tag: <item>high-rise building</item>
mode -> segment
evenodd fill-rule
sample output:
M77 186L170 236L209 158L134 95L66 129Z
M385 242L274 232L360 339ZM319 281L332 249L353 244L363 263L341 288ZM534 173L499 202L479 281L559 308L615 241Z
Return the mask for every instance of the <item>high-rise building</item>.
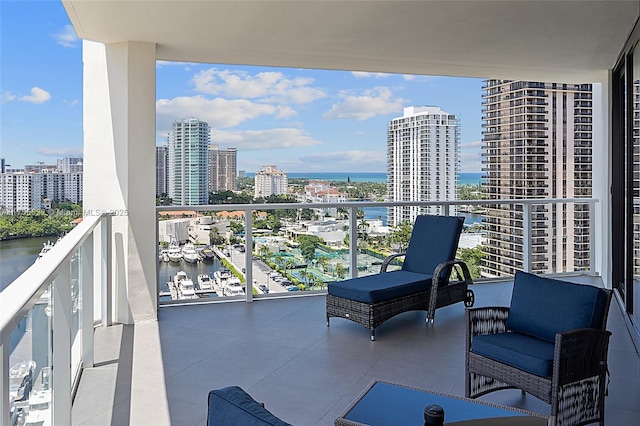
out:
M276 165L264 165L260 171L256 173L254 179L255 187L255 191L254 193L255 197L267 197L271 195L276 195L287 194L288 190L288 178L286 174L278 169Z
M83 173L65 173L57 170L47 171L42 173L42 198L46 198L55 203L66 202L77 204L81 203L83 198Z
M65 157L57 160L57 169L64 173L79 173L83 172L83 157Z
M18 212L26 212L42 208L42 174L34 173L12 172L10 173L4 173L0 174L0 212L8 214L14 214Z
M156 197L168 193L168 148L167 144L162 146L156 146Z
M405 108L403 116L391 120L388 125L387 166L387 184L389 201L439 201L456 199L456 184L459 171L459 120L455 115L450 114L435 106ZM388 224L394 227L404 220L413 223L417 215L441 213L440 207L400 206L394 206L388 208Z
M173 122L172 131L169 136L168 153L168 195L173 201L173 205L200 205L208 203L209 174L208 164L210 132L208 123L201 121L196 118L192 118Z
M235 192L236 188L237 162L237 148L229 148L226 150L220 150L218 145L211 145L209 153L209 190L213 192L230 190Z
M484 190L486 199L588 198L592 196L592 88L590 84L568 84L499 80L487 80L484 85L483 106L484 135L483 139L485 183ZM530 205L530 219L524 215L527 210L521 205L492 205L487 209L485 222L486 236L485 256L483 260L483 273L490 276L510 275L524 268L528 262L532 273L554 273L589 269L590 240L589 235L590 216L588 206L574 203L560 204ZM530 250L527 255L525 238L530 240ZM530 223L529 235L525 235L525 223Z

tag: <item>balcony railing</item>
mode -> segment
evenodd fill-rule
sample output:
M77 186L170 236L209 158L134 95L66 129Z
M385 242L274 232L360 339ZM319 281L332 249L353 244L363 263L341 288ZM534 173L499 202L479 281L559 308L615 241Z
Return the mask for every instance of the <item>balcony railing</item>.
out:
M405 207L411 209L411 214L454 214L464 206L484 209L488 206L499 206L510 210L510 217L517 219L511 229L499 228L493 239L511 235L517 239L518 263L519 269L537 272L541 264L537 258L534 267L533 254L534 238L541 233L535 229L543 226L534 221L534 217L546 222L546 226L554 226L549 222L550 218L540 217L535 206L561 204L583 205L590 212L592 220L588 221L590 237L588 241L590 249L588 268L584 267L585 262L575 269L567 270L559 270L553 269L553 273L578 272L596 275L595 264L595 209L597 199L542 199L451 201L417 202L358 202L336 203L279 203L257 204L230 204L212 205L157 207L158 218L164 212L192 210L199 213L234 212L242 212L243 220L245 251L240 274L246 284L244 297L230 297L235 300L242 299L250 302L255 297L266 297L259 292L255 296L251 290L254 280L254 256L260 254L252 251L254 239L254 215L258 212L278 210L292 210L313 209L317 210L336 209L346 210L348 218L345 222L349 230L357 230L360 222L357 213L359 209L387 207ZM369 263L369 267L362 267L363 262L358 260L358 232L349 232L348 256L346 258L348 276L352 278L362 273L374 273L379 271ZM493 269L490 275L494 278L508 278L516 271L510 266L504 275L496 275ZM294 293L300 295L314 293L324 293L322 289ZM544 244L537 240L535 244L537 250ZM201 300L189 300L189 302L212 301L206 298ZM269 297L276 297L283 294L269 293ZM214 300L230 300L225 297ZM549 240L546 245L552 244ZM288 296L292 294L283 293Z
M117 309L117 298L113 297L113 274L111 266L117 249L113 244L112 219L108 212L100 215L87 217L45 255L0 293L0 424L13 424L25 420L42 421L43 416L54 424L71 424L72 395L78 383L82 368L93 365L93 330L95 325L111 326L113 312ZM529 200L494 200L423 202L374 202L217 205L158 207L157 213L187 209L201 212L230 211L244 211L245 241L253 241L253 212L286 209L315 209L338 208L347 209L349 230L358 229L357 209L376 207L410 207L419 212L438 212L442 214L453 214L463 206L483 207L500 205L524 225L513 241L520 251L518 261L509 261L513 268L531 271L540 255L532 250L532 214L539 214L535 206L571 204L583 206L591 213L588 268L583 273L597 276L596 258L603 253L596 253L596 241L605 237L596 235L598 199L533 199ZM358 276L358 232L349 232L349 277ZM250 248L244 255L246 283L252 283L252 254ZM505 271L492 270L498 278L510 279ZM491 266L500 262L496 253L491 253ZM253 298L252 291L247 291L244 300L250 302ZM317 291L300 293L325 293Z
M81 369L86 366L93 366L93 338L94 320L99 319L105 325L110 325L111 287L105 284L111 281L111 274L107 266L111 258L111 218L104 215L85 217L81 223L0 293L0 425L24 424L24 422L67 425L71 424L72 395L79 381ZM99 301L102 305L94 306Z

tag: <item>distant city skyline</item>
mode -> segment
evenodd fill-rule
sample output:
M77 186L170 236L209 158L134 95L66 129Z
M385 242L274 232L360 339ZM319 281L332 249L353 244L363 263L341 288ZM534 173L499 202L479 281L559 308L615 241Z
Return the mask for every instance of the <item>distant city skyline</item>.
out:
M348 172L382 172L386 170L386 126L391 119L401 117L404 108L414 106L437 106L460 118L461 172L481 172L481 117L482 79L476 79L355 72L257 67L209 64L168 63L159 61L157 65L156 146L165 143L173 121L193 117L209 122L212 130L210 143L219 145L220 149L237 148L238 170L257 172L263 164L277 163L284 172L321 171ZM75 35L61 2L3 2L0 20L2 72L0 154L13 167L61 157L82 155L82 43Z

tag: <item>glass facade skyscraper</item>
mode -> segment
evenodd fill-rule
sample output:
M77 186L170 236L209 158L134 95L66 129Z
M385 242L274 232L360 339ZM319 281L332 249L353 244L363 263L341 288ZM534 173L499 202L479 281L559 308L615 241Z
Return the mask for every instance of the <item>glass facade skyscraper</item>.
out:
M172 131L169 137L168 158L168 194L174 205L200 205L208 203L209 178L209 153L210 131L208 123L201 121L197 117L173 122Z

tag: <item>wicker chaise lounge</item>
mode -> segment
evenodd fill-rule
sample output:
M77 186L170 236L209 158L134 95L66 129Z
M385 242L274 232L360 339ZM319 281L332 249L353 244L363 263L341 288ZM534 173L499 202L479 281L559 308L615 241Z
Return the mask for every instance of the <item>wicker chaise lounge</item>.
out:
M401 313L414 310L427 310L427 322L435 322L435 309L463 301L468 306L473 306L473 292L467 287L473 283L468 269L464 261L454 260L464 221L461 217L423 215L417 217L406 253L395 254L385 259L379 274L349 279L329 284L326 300L326 319L328 327L330 317L346 318L363 326L371 331L371 340L375 340L375 328L385 321ZM387 268L392 261L403 255L402 269L387 272ZM454 267L462 271L462 276L455 282L450 281L451 272Z
M511 306L467 309L466 370L466 396L473 398L501 389L514 388L530 394L551 405L550 425L580 425L597 422L604 426L604 400L606 392L607 355L610 332L605 329L612 294L611 290L550 279L518 271L515 277Z

